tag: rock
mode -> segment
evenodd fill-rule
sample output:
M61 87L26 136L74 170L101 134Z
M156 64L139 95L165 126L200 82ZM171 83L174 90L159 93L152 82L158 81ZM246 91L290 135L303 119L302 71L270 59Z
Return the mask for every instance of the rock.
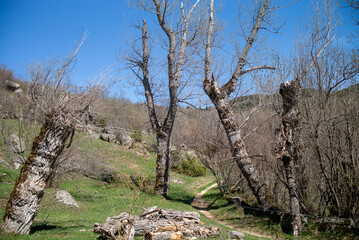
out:
M9 138L8 139L7 143L10 148L14 153L19 154L24 153L25 149L25 144L24 140L15 134L11 134Z
M241 232L237 231L229 231L228 234L228 238L229 240L234 239L245 239L245 234Z
M139 150L136 152L137 156L142 156L149 157L150 155L150 154L147 150L141 143L137 142L135 143L133 143L130 148L135 150Z
M17 94L22 94L23 91L20 87L19 89L17 89L13 92Z
M111 143L115 141L116 140L116 136L113 134L103 133L100 135L100 139L104 141L110 142Z
M20 88L20 85L17 83L7 80L6 80L5 84L7 89L12 90L10 91L15 91Z
M118 135L118 139L121 145L128 149L129 148L132 146L133 141L131 137L126 133L121 133Z
M170 182L180 184L184 184L185 182L185 181L179 178L170 177Z
M77 203L71 195L71 194L64 190L58 190L55 194L55 198L60 202L66 205L73 206L77 208L79 208L78 204Z
M100 134L91 129L88 129L87 131L89 135L90 138L95 139L99 138L100 136Z
M171 152L173 156L173 161L174 163L178 162L182 162L182 161L191 159L195 159L199 161L199 159L195 151L191 150L186 150L182 148L175 152Z
M111 134L115 135L116 133L114 129L109 127L105 127L107 128L103 128L101 131L102 133Z

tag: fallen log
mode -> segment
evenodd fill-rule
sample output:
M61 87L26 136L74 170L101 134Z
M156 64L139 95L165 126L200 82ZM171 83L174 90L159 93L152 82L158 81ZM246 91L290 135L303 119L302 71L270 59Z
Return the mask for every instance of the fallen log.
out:
M107 218L104 224L95 223L93 231L99 233L102 238L111 240L126 239L133 240L135 235L141 235L145 239L181 239L195 237L201 237L205 238L209 236L215 236L219 235L219 228L211 227L207 227L201 222L199 213L193 212L189 212L185 211L183 212L170 209L160 209L156 207L145 210L140 216L134 216L127 213L122 213L117 216Z

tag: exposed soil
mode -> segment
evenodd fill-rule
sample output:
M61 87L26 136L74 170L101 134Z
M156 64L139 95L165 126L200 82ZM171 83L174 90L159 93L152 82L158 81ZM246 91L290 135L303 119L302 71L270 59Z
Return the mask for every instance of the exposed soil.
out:
M252 230L240 228L236 227L218 219L209 211L208 207L208 203L203 199L202 198L203 195L211 189L217 186L216 182L215 184L212 185L208 187L198 194L196 195L191 204L191 205L208 218L220 224L244 233L245 234L249 234L258 237L265 238L274 239L273 236L260 233L254 232Z

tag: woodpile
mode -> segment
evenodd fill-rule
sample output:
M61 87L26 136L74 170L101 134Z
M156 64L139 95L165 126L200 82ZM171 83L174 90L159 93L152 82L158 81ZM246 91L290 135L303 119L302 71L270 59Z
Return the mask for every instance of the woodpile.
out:
M183 211L183 212L170 209L160 209L155 206L145 210L140 216L131 215L127 213L121 213L120 215L113 217L108 217L104 224L95 223L94 228L94 232L99 233L101 238L115 240L124 239L133 240L135 235L143 236L144 240L158 240L181 239L191 239L219 236L219 228L213 227L207 227L201 222L199 213Z

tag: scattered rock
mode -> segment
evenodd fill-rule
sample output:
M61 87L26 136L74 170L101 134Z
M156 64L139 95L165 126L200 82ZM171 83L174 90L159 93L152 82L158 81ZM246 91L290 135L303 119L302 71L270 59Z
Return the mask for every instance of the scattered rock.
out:
M87 131L89 135L90 138L95 139L100 138L100 134L95 131L91 129L88 129Z
M245 239L245 234L241 232L237 231L229 231L228 234L228 238L229 240L234 239Z
M105 127L107 128L104 128L100 131L103 133L115 135L116 133L114 129L110 127Z
M170 182L180 184L185 184L185 181L179 178L171 177L170 178Z
M14 153L19 154L24 153L25 149L25 144L24 140L15 134L11 134L8 139L7 142L7 143L10 148Z
M116 217L107 218L104 224L95 223L94 228L94 232L100 233L100 236L106 239L134 239L134 235L142 235L146 239L182 239L186 238L186 239L198 237L204 238L209 237L219 236L219 228L211 227L206 227L200 220L200 215L195 212L183 212L170 209L160 209L155 206L148 209L144 209L143 213L139 216L130 215L127 213L122 213Z
M64 190L58 190L55 194L55 198L60 202L66 205L73 206L77 208L79 208L78 204L77 203L71 195L70 193Z
M17 89L13 92L17 94L22 94L23 91L20 87L19 89Z
M116 136L113 134L103 133L100 135L100 139L104 141L110 142L111 143L115 141L116 140Z
M123 146L128 149L132 146L133 140L127 133L120 133L118 136L118 140L122 146Z
M141 143L137 142L135 143L133 143L130 148L138 151L136 152L137 156L142 156L149 157L150 155L150 153L148 151Z
M5 84L7 89L13 91L14 91L18 90L20 87L21 86L17 83L7 80L6 80Z

